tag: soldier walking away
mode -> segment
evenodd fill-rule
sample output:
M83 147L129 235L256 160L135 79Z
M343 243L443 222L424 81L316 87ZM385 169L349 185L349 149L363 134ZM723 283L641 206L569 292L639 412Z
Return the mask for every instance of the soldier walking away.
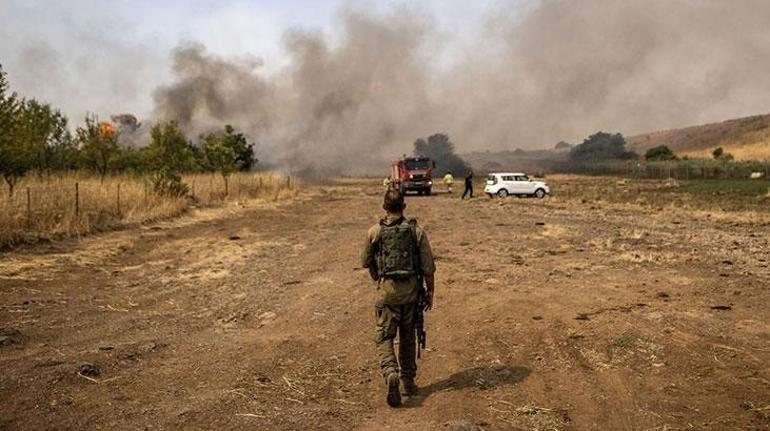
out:
M469 193L469 198L473 198L473 174L472 170L469 170L465 178L465 189L461 198L462 199L464 199Z
M375 303L376 329L375 341L381 369L387 388L387 404L394 408L401 404L400 382L406 396L416 395L418 388L415 382L417 368L416 361L416 331L422 311L431 310L433 301L435 264L427 235L414 219L406 219L403 214L405 207L404 196L399 191L390 189L385 193L383 206L387 215L369 229L362 254L362 264L377 282L377 299ZM418 293L422 293L423 283L427 289L423 294L422 307L418 309ZM394 349L394 339L398 335L399 339L398 358Z
M448 170L443 178L443 181L445 184L447 188L448 193L452 194L452 190L454 181L454 179L452 175Z

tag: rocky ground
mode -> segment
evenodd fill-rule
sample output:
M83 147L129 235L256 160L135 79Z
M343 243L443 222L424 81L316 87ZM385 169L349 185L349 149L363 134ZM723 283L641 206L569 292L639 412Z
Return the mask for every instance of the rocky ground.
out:
M0 256L0 429L62 429L491 430L583 430L770 429L770 218L755 201L750 212L724 203L730 196L718 196L710 204L672 199L657 201L643 191L658 184L595 178L561 177L549 179L555 196L546 200L478 198L461 202L456 194L409 198L407 213L420 219L433 244L438 266L436 308L426 316L429 347L418 364L421 393L396 410L387 407L374 353L373 287L358 261L365 230L378 219L382 191L377 181L349 180L307 187L296 200L275 204L242 203L225 208L202 210L171 221L13 251Z

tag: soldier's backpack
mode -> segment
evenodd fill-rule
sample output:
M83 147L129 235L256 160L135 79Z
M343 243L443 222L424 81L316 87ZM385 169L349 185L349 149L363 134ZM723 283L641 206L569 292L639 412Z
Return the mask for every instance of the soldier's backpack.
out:
M379 278L402 279L417 275L419 270L419 256L416 233L416 220L406 220L402 218L389 225L382 221L380 223L380 235L378 255Z

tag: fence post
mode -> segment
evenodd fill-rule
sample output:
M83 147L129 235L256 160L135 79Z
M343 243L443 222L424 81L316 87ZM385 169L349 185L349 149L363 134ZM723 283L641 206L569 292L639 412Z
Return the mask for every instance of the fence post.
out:
M287 186L286 184L287 189L290 189L291 185L291 176L287 176Z
M27 223L28 227L31 227L31 219L32 221L31 212L31 196L30 187L27 187L26 193L27 205Z
M79 217L80 213L79 202L79 184L77 181L75 184L75 213L76 217Z
M120 199L120 184L117 184L117 192L116 194L117 212L120 217L121 212Z

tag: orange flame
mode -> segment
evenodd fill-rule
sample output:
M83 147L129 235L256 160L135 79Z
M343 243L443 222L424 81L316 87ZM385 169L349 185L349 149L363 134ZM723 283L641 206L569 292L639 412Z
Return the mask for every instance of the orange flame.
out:
M109 123L103 122L99 124L100 135L103 137L108 138L114 136L116 133L115 127L111 124Z

